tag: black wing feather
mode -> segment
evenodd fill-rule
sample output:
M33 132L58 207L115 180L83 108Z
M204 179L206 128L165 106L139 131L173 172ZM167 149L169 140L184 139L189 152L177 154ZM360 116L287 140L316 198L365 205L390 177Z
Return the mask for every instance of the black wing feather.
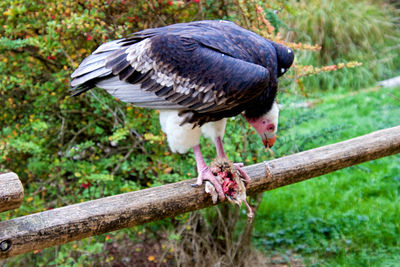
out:
M247 102L261 94L268 86L270 75L267 69L259 65L229 56L225 54L212 50L193 39L189 39L186 36L182 38L179 34L167 34L158 36L152 38L151 55L150 57L161 64L167 64L175 66L173 73L187 81L181 83L183 86L192 85L189 94L182 94L175 88L175 96L171 95L166 100L179 104L194 111L202 113L207 112L212 112L217 106L219 110L228 109ZM230 103L230 106L221 107L221 103ZM195 91L202 92L193 97L192 96ZM197 100L198 104L191 104ZM190 50L185 49L188 45ZM146 86L142 86L146 91ZM192 105L185 105L189 103Z
M182 110L181 114L186 116L185 122L200 124L230 116L236 115L244 110L251 109L259 100L261 105L270 101L264 98L274 98L277 90L277 57L275 49L271 42L230 22L212 21L197 22L177 24L159 28L145 30L134 34L128 38L104 44L83 62L78 69L72 83L77 93L87 90L94 86L98 80L104 81L110 75L118 75L124 96L129 95L129 84L133 84L131 102L140 106L134 99L137 95L145 103L158 103L148 107L178 108ZM107 89L111 94L119 91L118 86L115 90ZM114 85L116 79L112 79L110 83Z

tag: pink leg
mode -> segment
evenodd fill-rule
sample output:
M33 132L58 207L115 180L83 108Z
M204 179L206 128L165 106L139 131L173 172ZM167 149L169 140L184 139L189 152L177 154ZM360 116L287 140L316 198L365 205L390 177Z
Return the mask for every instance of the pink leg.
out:
M195 158L197 165L198 176L196 184L192 184L193 187L197 187L201 185L202 185L203 181L207 180L211 182L215 188L221 200L225 200L225 195L223 192L222 187L220 183L210 169L206 164L201 153L200 147L201 146L197 145L193 147Z
M227 157L223 147L223 145L221 137L218 137L214 139L216 147L218 157L222 158L227 159ZM251 180L251 179L247 174L241 167L245 166L242 164L244 163L234 163L234 164L241 175L244 179L246 183L246 187L248 186Z
M215 144L217 152L218 157L222 158L227 159L227 157L223 147L223 145L221 137L217 137L215 140Z

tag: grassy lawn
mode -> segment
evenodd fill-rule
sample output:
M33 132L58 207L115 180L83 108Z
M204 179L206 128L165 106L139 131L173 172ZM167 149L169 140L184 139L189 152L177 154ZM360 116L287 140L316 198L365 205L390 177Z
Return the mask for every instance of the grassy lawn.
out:
M400 155L395 155L348 168L313 179L265 193L257 217L254 240L258 248L271 254L278 253L292 257L296 255L302 258L307 265L326 266L399 266L400 262ZM276 146L276 157L341 141L381 129L400 125L400 88L372 88L354 93L345 93L337 92L320 97L322 101L309 108L290 107L290 103L297 103L310 100L298 96L279 99L287 107L281 111L279 137Z

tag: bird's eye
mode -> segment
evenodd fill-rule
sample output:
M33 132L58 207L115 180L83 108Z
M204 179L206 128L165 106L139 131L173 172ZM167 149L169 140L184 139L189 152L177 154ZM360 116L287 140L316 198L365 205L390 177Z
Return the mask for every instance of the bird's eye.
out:
M274 131L275 127L275 125L274 124L270 124L267 126L267 130L270 131Z
M283 73L287 70L285 68L281 68L281 73Z

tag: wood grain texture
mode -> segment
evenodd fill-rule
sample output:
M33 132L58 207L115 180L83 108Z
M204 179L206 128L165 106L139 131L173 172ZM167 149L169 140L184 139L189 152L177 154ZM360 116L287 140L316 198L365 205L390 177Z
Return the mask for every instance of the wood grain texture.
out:
M38 213L6 221L0 223L0 258L6 258L31 251L48 247L123 228L178 215L179 214L204 208L213 205L211 199L204 191L203 187L193 188L189 185L194 183L196 179L190 179L185 181L113 196L68 206ZM378 131L367 135L342 142L318 148L246 167L245 169L252 179L248 192L252 194L294 183L367 161L395 154L400 152L400 126Z
M17 175L12 172L0 174L0 212L2 212L18 208L21 204L23 200L24 196L24 192L22 184Z

